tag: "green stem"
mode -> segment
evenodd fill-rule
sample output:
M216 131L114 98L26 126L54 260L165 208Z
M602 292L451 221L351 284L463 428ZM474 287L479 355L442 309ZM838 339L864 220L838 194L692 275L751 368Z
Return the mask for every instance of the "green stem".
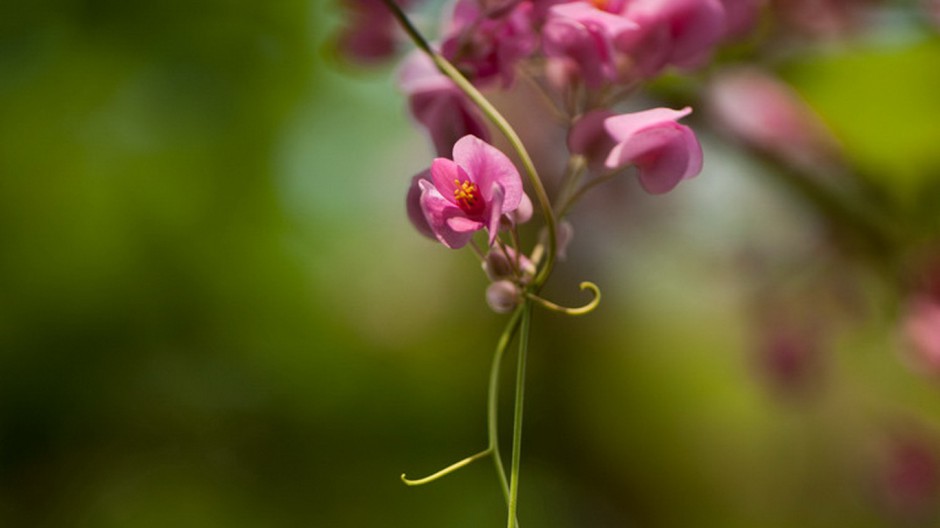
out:
M541 269L534 282L537 287L542 285L550 275L554 264L557 244L557 229L555 215L546 191L538 175L533 162L517 133L503 116L449 61L433 50L428 42L413 25L398 5L392 0L384 0L386 5L419 49L429 56L441 73L451 79L471 100L506 138L514 149L521 162L540 205L549 234L549 246L545 266Z
M505 329L498 342L491 366L488 391L487 412L488 434L489 448L492 452L495 466L507 505L509 500L509 484L501 457L498 438L498 402L500 369L504 354L515 332L518 328L523 309L521 305L513 313Z
M520 306L521 316L518 359L516 377L516 391L513 430L511 470L510 477L508 524L508 528L517 528L516 517L518 498L519 474L521 455L521 436L522 432L526 361L531 313L531 301L527 299Z

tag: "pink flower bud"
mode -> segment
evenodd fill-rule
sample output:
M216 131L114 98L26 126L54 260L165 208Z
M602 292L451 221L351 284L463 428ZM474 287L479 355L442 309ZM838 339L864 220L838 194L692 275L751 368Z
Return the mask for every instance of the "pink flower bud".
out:
M486 300L491 309L497 313L507 313L513 310L518 304L521 299L521 292L518 286L509 280L500 280L490 284L487 288L486 293Z
M511 247L506 247L505 251L499 247L494 247L486 256L482 266L487 275L491 281L497 281L502 279L519 278L522 282L526 282L534 276L536 269L534 265L525 255L519 254Z

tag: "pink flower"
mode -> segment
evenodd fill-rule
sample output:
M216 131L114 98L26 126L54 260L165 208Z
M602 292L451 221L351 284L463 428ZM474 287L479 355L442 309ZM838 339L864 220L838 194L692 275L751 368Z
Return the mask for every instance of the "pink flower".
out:
M412 183L420 188L420 205L429 228L440 242L450 248L460 248L469 242L475 232L485 228L489 234L489 245L493 244L497 235L501 218L519 207L524 195L521 177L512 162L500 151L477 137L468 135L457 141L453 149L453 159L435 158L430 169L430 180L415 177Z
M614 80L618 73L617 62L613 42L624 33L637 30L638 26L633 22L622 16L603 11L586 2L574 2L550 7L547 21L542 30L543 50L546 56L562 62L563 66L573 74L579 73L585 84L590 88L599 88L603 83Z
M425 127L434 145L437 155L444 156L450 153L457 140L469 134L488 140L489 136L482 116L477 108L461 90L448 78L439 72L429 58L423 52L415 51L406 59L401 71L399 84L408 97L410 110L415 119Z
M586 115L574 125L569 136L569 149L574 153L585 155L589 161L597 162L603 158L603 166L608 169L617 169L631 165L637 166L640 183L645 190L652 194L662 194L674 188L680 181L694 177L701 171L703 163L702 149L694 133L689 127L678 124L677 120L691 113L691 108L687 107L681 110L659 108L633 113L613 115L603 110L592 112Z
M381 0L341 0L347 14L348 23L339 33L337 45L340 52L356 62L367 64L377 63L389 58L394 54L396 46L396 34L397 28L395 20L388 8ZM408 4L410 0L398 0L398 4L404 6Z
M506 10L497 13L483 12L476 0L457 0L449 23L444 32L441 54L452 62L472 81L476 83L501 78L505 87L511 85L514 79L514 68L519 61L533 53L538 48L538 36L534 29L534 11L532 2L528 1L507 4Z
M940 464L935 447L935 440L922 432L905 431L894 433L888 440L881 458L881 465L877 481L882 504L892 516L898 519L900 525L923 525L932 524L928 520L935 517L937 494L940 489Z

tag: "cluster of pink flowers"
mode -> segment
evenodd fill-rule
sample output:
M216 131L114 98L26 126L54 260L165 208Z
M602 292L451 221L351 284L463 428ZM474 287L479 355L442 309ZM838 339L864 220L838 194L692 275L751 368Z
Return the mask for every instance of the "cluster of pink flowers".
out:
M511 90L521 76L538 86L553 111L543 113L567 130L569 158L580 161L596 179L633 167L643 189L652 194L666 193L702 171L702 149L692 129L678 122L693 109L655 108L625 113L618 111L643 83L670 69L687 70L705 65L721 40L746 34L755 22L762 0L456 0L442 24L441 41L431 45L477 88L490 91ZM409 217L419 232L455 249L470 243L476 230L487 231L487 245L505 255L507 247L497 244L500 229L508 229L530 218L532 207L518 170L504 153L488 143L494 134L481 111L451 78L440 72L425 54L415 50L400 67L399 84L406 95L413 119L425 130L438 156L427 171L413 178L407 201ZM521 283L521 273L513 278Z

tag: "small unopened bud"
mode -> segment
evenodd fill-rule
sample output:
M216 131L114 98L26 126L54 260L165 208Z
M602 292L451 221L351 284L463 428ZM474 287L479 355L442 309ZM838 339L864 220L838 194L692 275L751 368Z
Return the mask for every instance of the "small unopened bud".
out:
M532 201L527 195L523 193L518 207L512 211L503 215L501 218L501 228L508 229L515 225L523 224L529 221L533 214L534 207Z
M524 282L526 282L534 276L536 269L530 259L523 255L519 255L510 247L503 248L495 247L487 255L482 265L483 269L491 281L496 281L509 278L517 278Z
M521 292L518 286L512 282L507 280L500 280L490 284L487 288L486 293L486 300L491 309L498 313L507 313L513 310L519 302L521 296Z

